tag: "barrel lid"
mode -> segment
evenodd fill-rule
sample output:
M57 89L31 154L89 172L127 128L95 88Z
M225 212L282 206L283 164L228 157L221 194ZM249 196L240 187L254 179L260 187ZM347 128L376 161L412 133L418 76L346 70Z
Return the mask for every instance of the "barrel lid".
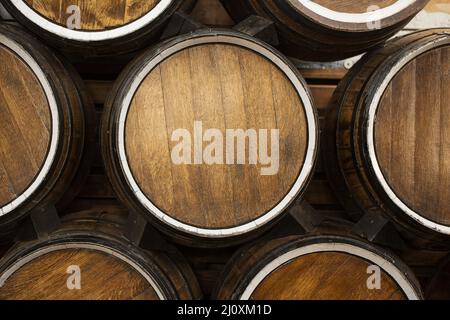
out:
M127 88L120 107L116 137L121 167L134 196L151 214L177 230L199 236L217 238L244 234L260 227L280 215L304 188L312 171L317 149L317 124L309 93L293 67L271 49L251 38L229 33L205 33L195 36L189 36L157 50L156 56L148 57Z
M0 216L6 215L30 199L32 195L43 183L47 176L55 158L59 134L59 114L55 98L50 84L44 72L30 53L25 50L18 42L0 33L0 59L2 63L0 67L0 111L2 122L0 130Z
M25 299L29 300L42 299L73 299L94 300L102 299L106 300L113 299L124 300L128 299L159 300L166 298L160 285L146 269L137 262L115 249L96 243L69 241L59 243L38 247L21 257L17 257L8 265L4 265L0 279L0 299Z
M143 28L158 19L173 2L178 0L148 0L144 1L134 0L104 0L100 1L84 0L79 0L75 4L69 1L41 0L42 1L30 0L10 0L11 4L28 19L36 25L60 37L81 42L102 41L120 38L133 33Z
M383 80L377 83L375 92L364 102L368 104L366 140L370 164L381 187L397 207L415 220L429 228L450 235L450 213L448 209L450 196L450 94L448 85L450 78L450 36L437 30L434 35L404 48L394 57L386 62L373 77L372 81Z
M383 0L379 1L363 0L356 0L352 1L344 0L287 0L301 14L319 23L332 29L347 31L373 31L395 25L405 20L420 11L426 4L428 0Z
M242 270L248 274L248 279L239 283L235 290L236 298L243 300L252 299L268 300L275 299L357 299L370 300L377 299L386 300L421 299L422 295L414 277L408 273L408 269L396 259L369 244L356 239L350 238L330 236L309 236L287 241L277 240L259 248L257 252L253 252L258 258L254 265L247 265L252 270ZM275 246L276 241L281 244Z

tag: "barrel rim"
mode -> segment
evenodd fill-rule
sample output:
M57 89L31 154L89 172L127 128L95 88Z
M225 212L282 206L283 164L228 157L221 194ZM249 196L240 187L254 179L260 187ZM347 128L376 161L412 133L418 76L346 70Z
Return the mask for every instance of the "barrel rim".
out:
M310 0L287 0L299 13L307 16L311 19L315 20L321 24L334 29L346 31L361 32L367 32L380 30L375 24L372 29L372 25L381 21L381 28L389 27L406 19L410 16L424 7L428 0L399 0L395 3L384 8L377 10L360 13L349 13L332 10ZM419 2L419 10L414 10L413 5ZM399 15L397 20L392 18Z
M27 251L24 256L16 260L10 262L2 272L0 275L0 288L2 288L8 279L17 271L26 264L46 254L67 249L84 249L96 251L111 255L130 266L140 274L151 286L157 294L160 300L166 300L167 298L162 289L157 283L151 274L145 270L145 269L138 261L134 260L130 257L125 256L123 253L111 246L107 246L102 244L84 240L70 241L63 243L61 238L60 241L55 243L51 243L46 248L45 243L38 246Z
M366 128L364 146L368 153L368 158L370 163L371 169L375 175L376 180L380 185L382 189L392 202L403 212L415 221L429 229L433 230L446 235L450 235L450 226L436 222L423 216L419 213L415 211L403 201L399 197L390 185L382 171L377 156L375 144L375 127L377 111L382 98L388 86L401 69L414 59L423 54L436 48L450 44L450 28L447 32L434 34L438 37L419 47L412 50L406 55L396 58L395 64L389 69L383 79L382 83L378 85L377 89L367 102L368 107L366 119L364 125Z
M258 266L258 270L252 274L252 278L248 281L238 294L237 299L242 300L248 300L257 288L264 280L268 276L279 267L295 259L309 254L316 253L332 252L345 253L361 258L369 262L374 263L390 276L402 290L408 300L418 300L422 299L422 294L411 279L408 279L408 274L400 270L399 262L386 254L382 254L376 247L369 248L366 243L351 237L347 238L335 236L314 236L294 240L293 243L288 243L279 256L274 259L269 259L264 266ZM323 242L316 242L321 239Z
M165 12L175 0L162 0L151 10L141 17L129 23L119 27L100 31L95 30L91 31L75 30L64 27L51 21L37 12L32 8L26 4L24 0L10 0L11 5L36 26L64 39L81 42L99 42L121 38L134 33L144 28L153 22Z
M50 112L51 118L51 136L46 156L41 167L36 174L34 179L20 195L2 207L0 207L0 217L4 216L24 204L42 185L46 179L55 161L60 139L60 114L57 101L49 79L46 75L45 71L41 68L30 52L27 51L22 45L1 32L0 29L0 46L3 46L10 50L20 58L31 70L38 80L45 94Z
M158 50L151 61L147 62L144 67L138 71L120 103L117 128L114 138L116 142L117 152L114 153L119 159L121 171L133 193L133 197L150 213L162 222L179 231L193 235L208 238L221 238L232 237L250 233L278 217L294 200L298 196L309 179L315 164L318 142L317 121L312 99L309 94L307 89L298 74L288 61L279 54L272 51L271 47L238 32L227 32L216 29L213 33L208 28L207 32L192 34L187 38L181 37L174 42L170 42ZM125 142L125 134L126 118L133 98L139 87L149 73L160 63L174 54L189 47L210 43L220 43L238 45L251 50L271 61L286 75L295 88L302 102L308 125L308 145L304 163L295 182L284 198L270 210L258 218L237 227L225 228L201 228L187 224L173 218L161 210L144 194L135 180L127 160Z

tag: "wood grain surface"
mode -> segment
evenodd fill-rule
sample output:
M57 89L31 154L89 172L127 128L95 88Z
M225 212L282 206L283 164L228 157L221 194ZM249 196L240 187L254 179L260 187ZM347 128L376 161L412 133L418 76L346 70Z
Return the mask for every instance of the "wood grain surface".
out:
M0 300L67 300L126 300L130 299L143 300L158 300L158 294L138 271L118 258L96 250L84 249L64 249L42 255L21 267L9 277L4 285L0 289ZM81 289L68 289L67 282L72 273L67 273L68 266L79 266L81 278L80 279Z
M140 18L153 9L161 0L68 0L24 0L27 4L44 17L53 22L63 26L67 26L67 21L73 13L71 11L67 12L70 6L75 5L80 8L81 20L81 30L104 30L122 26L132 22Z
M305 155L308 136L305 114L302 103L292 84L282 72L269 61L250 50L236 46L220 44L208 44L183 50L164 61L151 72L141 85L132 102L127 119L125 141L127 156L132 172L145 195L162 210L177 219L189 224L202 227L217 228L236 226L255 219L267 212L290 190L302 167ZM225 129L269 129L280 129L280 162L278 174L263 177L260 172L261 165L226 165L173 165L171 158L171 149L177 144L170 140L173 131L180 128L188 129L193 137L193 121L202 121L204 129L217 128L225 134Z
M384 8L389 6L399 1L395 0L351 0L314 0L312 1L324 7L334 11L348 13L364 13L369 11L368 8L372 6L376 6L380 8Z
M0 129L0 207L4 206L21 195L34 180L44 162L50 142L51 118L49 106L43 89L39 81L29 66L11 51L0 44L0 103L0 118L2 122Z
M367 268L372 264L360 258L349 254L332 252L314 253L299 257L283 265L267 276L259 285L250 298L258 300L377 300L399 300L404 299L404 295L396 283L385 273L381 272L381 289L368 290L367 283L368 275Z
M450 212L448 208L450 203L450 93L448 85L450 78L450 46L432 50L412 61L399 72L391 82L384 95L378 109L375 133L376 154L384 176L398 197L414 211L431 220L446 225L450 225Z

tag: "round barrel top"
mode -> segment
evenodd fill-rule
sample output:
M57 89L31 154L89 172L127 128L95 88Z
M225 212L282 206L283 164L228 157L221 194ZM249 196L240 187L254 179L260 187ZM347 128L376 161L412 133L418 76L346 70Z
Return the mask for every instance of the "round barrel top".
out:
M37 13L49 21L64 27L74 28L70 27L79 11L80 26L75 29L86 31L94 31L112 29L126 25L141 18L155 8L161 0L96 0L80 0L76 1L64 0L23 0L23 2Z
M26 200L42 181L43 177L48 169L48 163L53 159L47 154L51 144L53 127L52 122L52 114L46 93L34 69L39 68L31 58L17 46L0 34L0 94L0 118L2 122L0 129L0 215L6 214Z
M313 152L307 148L314 149L316 132L308 132L315 123L310 101L304 88L295 88L303 84L296 78L296 87L288 76L275 63L268 58L248 48L230 43L209 43L193 46L186 41L186 47L160 62L147 74L132 98L124 127L124 150L132 179L139 190L137 194L142 203L166 222L168 216L173 220L172 225L193 232L203 229L223 235L223 230L240 226L244 229L256 227L251 223L271 211L279 213L303 186L312 166Z
M375 280L371 281L369 277L376 274L370 268L373 264L361 258L344 253L334 252L325 252L321 253L313 253L296 258L281 266L266 276L251 295L251 299L260 300L401 300L406 299L401 289L388 274L380 269L380 289L377 289Z
M410 61L390 80L376 109L376 120L373 126L373 140L374 152L370 158L384 189L395 203L405 212L411 216L434 229L437 224L450 226L450 115L450 92L449 88L450 72L450 45L447 44L421 54Z
M62 245L45 248L19 259L0 276L0 300L8 300L98 300L159 300L158 288L153 287L151 278L138 267L131 264L126 257L106 249L100 249L93 246L89 248L85 245L76 245L66 248Z

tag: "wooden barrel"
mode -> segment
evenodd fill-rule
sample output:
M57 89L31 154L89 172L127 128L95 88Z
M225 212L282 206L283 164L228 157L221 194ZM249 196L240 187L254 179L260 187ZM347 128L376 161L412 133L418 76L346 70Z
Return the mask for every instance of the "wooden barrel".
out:
M69 186L74 186L87 163L87 139L91 139L87 133L90 119L85 113L84 106L88 105L89 101L77 75L63 62L35 39L17 27L6 25L0 25L0 108L0 117L2 121L0 128L0 230L6 231L31 211L55 204L68 194Z
M99 1L85 0L72 1L60 0L1 0L5 7L18 21L31 30L51 43L72 53L76 52L85 55L104 55L125 53L140 48L159 35L173 13L177 10L189 10L194 0L103 0Z
M191 269L182 256L172 247L149 249L143 249L134 244L125 237L125 218L116 212L98 210L78 213L65 217L60 228L44 239L18 243L0 261L0 299L29 300L71 300L75 299L90 300L149 300L200 299L201 295L199 287Z
M429 0L385 0L379 1L357 0L222 0L233 17L238 20L242 19L249 15L254 14L268 18L276 24L280 37L280 43L282 50L291 56L306 60L321 61L331 61L351 57L365 52L375 47L392 36L410 21L426 4Z
M108 100L102 127L102 144L104 161L112 184L120 198L134 210L143 213L165 231L180 238L230 243L230 239L244 237L276 220L307 185L315 162L318 140L317 119L306 84L291 63L274 50L258 40L235 31L203 30L170 40L146 52L126 69L116 84Z
M411 34L390 43L381 49L367 56L350 72L337 89L328 119L325 161L329 177L349 212L358 216L366 212L385 214L409 231L417 231L417 235L431 239L450 234L450 151L448 147L450 142L450 97L448 87L450 64L450 30L435 29Z
M225 268L221 282L216 290L215 297L221 300L329 300L388 300L421 299L422 295L417 281L411 271L397 258L388 253L360 240L349 237L320 235L321 236L292 236L254 244L238 251Z

